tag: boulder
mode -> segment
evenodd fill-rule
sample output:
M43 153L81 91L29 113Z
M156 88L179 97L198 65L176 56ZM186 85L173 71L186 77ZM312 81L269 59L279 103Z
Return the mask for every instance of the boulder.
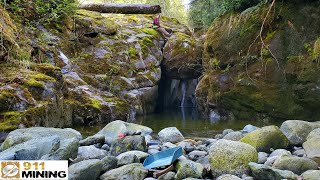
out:
M268 155L267 153L263 152L258 152L258 163L261 164L265 163L267 161Z
M158 133L158 138L159 136L160 141L164 142L168 142L175 143L180 142L184 140L184 138L180 131L175 127L170 127L163 129Z
M129 152L125 152L117 156L118 162L118 166L126 165L128 164L135 163L139 163L144 161L144 159L146 159L149 154L141 151L127 151Z
M125 165L121 167L108 171L102 175L100 177L101 180L124 180L122 179L142 180L147 177L148 171L148 170L144 168L142 164L138 163L134 163L134 164Z
M307 157L312 159L318 163L319 166L320 164L320 137L314 137L312 138L307 141L303 143L303 147L306 153Z
M212 173L215 178L223 174L241 175L248 172L249 168L248 163L251 162L258 162L258 154L255 148L245 143L235 141L225 140L219 140L215 145L210 148L209 153L209 160L211 167Z
M72 139L67 139L60 141L60 145L58 150L52 153L46 155L41 158L41 159L46 160L67 160L71 158L76 158L79 146L79 139L77 138L70 138Z
M320 128L319 128L312 130L308 135L306 139L308 140L314 137L320 137Z
M283 122L280 128L281 130L286 136L289 139L290 143L291 144L296 145L300 145L305 142L307 137L311 131L317 128L320 128L320 122L310 122L298 120L288 120L284 122Z
M171 36L163 49L164 55L164 59L162 63L164 72L165 75L171 79L195 79L201 76L201 65L202 49L199 43L192 37L182 33L177 32Z
M274 156L272 157L268 157L266 163L265 161L264 165L271 166L272 166L275 161L280 157L278 156Z
M89 160L85 160L78 163L76 163L72 165L68 168L69 170L69 174L68 179L71 180L82 180L95 179L99 176L103 166L102 161L96 159L93 159Z
M204 168L202 164L198 163L188 160L178 160L178 161L175 167L177 172L175 176L175 179L182 179L190 177L197 178L203 178L204 174Z
M275 161L272 167L277 169L284 170L288 170L293 172L294 173L299 175L308 170L317 170L318 168L318 164L312 160L308 158L301 157L297 157L285 155L282 155Z
M144 136L136 135L132 136L127 136L123 138L118 138L113 141L111 145L110 151L112 155L116 156L124 152L135 150L146 152L147 150L147 149Z
M264 165L255 163L254 162L250 162L249 164L250 170L251 168L252 175L255 179L264 180L268 180L272 179L279 180L284 179L297 180L298 178L298 176L292 172L287 170L280 170L273 168L269 166Z
M106 156L101 160L103 165L102 168L102 172L105 172L111 169L113 169L117 167L118 159L116 157L112 156Z
M189 159L193 160L194 161L195 161L206 156L208 153L205 151L200 151L196 150L191 152L188 154Z
M99 131L96 135L104 135L106 139L107 138L111 138L113 140L117 139L118 135L121 134L126 134L131 135L139 133L144 136L146 135L150 135L153 132L151 128L144 126L131 123L128 123L120 120L116 120L107 124L103 129Z
M301 175L301 176L303 180L316 180L320 179L320 170L310 170L305 172Z
M220 176L215 180L240 180L242 179L238 177L230 174L226 174L221 176Z
M78 150L78 153L77 158L90 159L100 159L104 158L107 154L107 151L100 149L97 148L93 146L80 146Z
M176 174L177 173L171 171L163 175L159 176L158 180L174 180L174 178Z
M271 153L269 157L271 157L285 155L291 156L291 152L284 149L277 149Z
M249 144L257 149L257 151L270 152L270 148L276 149L281 148L285 148L288 146L289 142L285 135L283 134L277 126L267 126L260 129L258 129L248 134L239 141Z
M243 133L239 131L234 131L236 132L231 132L225 135L222 139L230 140L234 141L238 141L244 137L244 134Z
M257 129L259 129L259 128L250 124L246 125L243 129L243 131L247 132L248 133L249 133Z
M80 146L88 146L99 143L104 144L105 142L105 136L103 135L96 135L94 136L90 136L85 139L84 139L79 142L80 144Z
M306 154L305 150L302 148L303 149L299 149L295 150L292 154L295 156L300 157L307 157Z

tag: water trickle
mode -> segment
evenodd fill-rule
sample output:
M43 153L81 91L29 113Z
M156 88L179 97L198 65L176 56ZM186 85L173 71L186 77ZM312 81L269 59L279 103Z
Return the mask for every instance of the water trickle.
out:
M180 107L184 107L185 102L186 90L186 81L185 80L181 80L181 86L182 98L181 102Z

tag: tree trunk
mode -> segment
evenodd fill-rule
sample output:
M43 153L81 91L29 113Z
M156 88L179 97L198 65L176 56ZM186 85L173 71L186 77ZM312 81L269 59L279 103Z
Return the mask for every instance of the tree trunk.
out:
M161 8L159 5L143 4L82 4L78 7L81 9L89 10L92 11L96 11L102 13L110 13L129 14L154 14L161 13Z

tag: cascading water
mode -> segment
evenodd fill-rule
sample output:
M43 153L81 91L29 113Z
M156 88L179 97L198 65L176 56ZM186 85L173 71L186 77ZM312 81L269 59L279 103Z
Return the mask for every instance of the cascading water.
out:
M186 85L186 81L185 80L181 80L181 87L182 97L180 107L184 107L185 102L186 90L187 92Z

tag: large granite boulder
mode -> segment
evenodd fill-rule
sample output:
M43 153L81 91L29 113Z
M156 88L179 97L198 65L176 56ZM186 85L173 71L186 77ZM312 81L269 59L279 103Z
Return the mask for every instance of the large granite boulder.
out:
M194 38L182 33L178 32L172 35L167 42L163 50L164 54L164 61L162 62L163 66L164 73L168 78L173 79L195 79L201 76L201 66L202 48L199 42Z
M252 175L255 179L264 180L268 180L272 179L279 180L284 179L297 180L298 178L298 176L292 172L287 170L282 170L276 169L266 165L259 164L252 162L249 163L249 164L252 174Z
M180 142L184 140L184 138L180 131L175 127L167 127L169 128L162 129L158 134L159 140L163 142L168 142L175 143Z
M129 152L125 152L121 154L116 157L118 160L118 166L120 166L129 164L134 163L139 163L144 161L144 159L146 159L149 154L141 151L127 151Z
M289 142L287 138L280 130L277 126L267 126L260 129L258 129L248 134L239 141L249 144L257 149L257 151L270 152L270 148L277 149L282 148L286 148L289 144Z
M1 150L0 157L3 159L30 160L43 159L60 160L72 158L75 158L77 155L79 144L79 140L82 138L80 133L72 129L64 129L50 128L34 127L36 128L19 129L11 132L1 146Z
M212 146L209 151L209 160L211 167L212 173L215 178L223 174L241 175L248 172L249 168L248 163L251 162L258 162L258 154L255 148L245 143L234 141L224 140L220 140Z
M204 168L202 164L198 163L188 160L178 160L178 161L175 167L177 171L176 176L175 174L175 179L184 179L190 177L195 178L199 178L199 179L203 178L204 174Z
M308 135L306 139L308 140L313 138L316 137L320 137L320 128L318 128L313 130L312 130Z
M99 176L102 169L102 161L96 159L92 159L90 160L85 160L74 164L69 167L69 177L68 175L69 180L82 180L95 179Z
M103 150L104 149L99 149L94 146L80 146L78 149L78 153L77 158L88 159L100 159L104 158L107 154L107 151Z
M102 168L102 172L105 172L111 169L113 169L117 167L118 159L116 157L112 156L106 156L101 160L103 165Z
M306 153L307 157L312 159L318 163L319 166L320 164L320 137L314 137L310 139L303 143L303 147Z
M136 135L132 136L127 136L123 138L118 138L112 142L110 150L110 153L115 156L128 151L135 150L146 152L147 150L147 148L144 136Z
M290 144L296 145L300 145L305 142L307 137L311 131L317 128L320 128L320 122L310 122L298 120L288 120L284 122L283 122L280 128L282 132L286 135L290 142Z
M148 170L144 168L142 164L138 163L134 163L134 164L125 165L121 167L108 171L102 175L100 177L101 180L120 180L127 179L138 180L142 180L147 176L148 172Z
M284 170L288 170L293 172L294 173L299 175L308 170L317 170L318 168L318 164L314 161L308 158L291 156L285 155L281 156L274 162L274 163L272 167L277 169Z
M319 179L320 175L320 170L310 170L305 172L300 176L304 179L302 180L315 180Z

